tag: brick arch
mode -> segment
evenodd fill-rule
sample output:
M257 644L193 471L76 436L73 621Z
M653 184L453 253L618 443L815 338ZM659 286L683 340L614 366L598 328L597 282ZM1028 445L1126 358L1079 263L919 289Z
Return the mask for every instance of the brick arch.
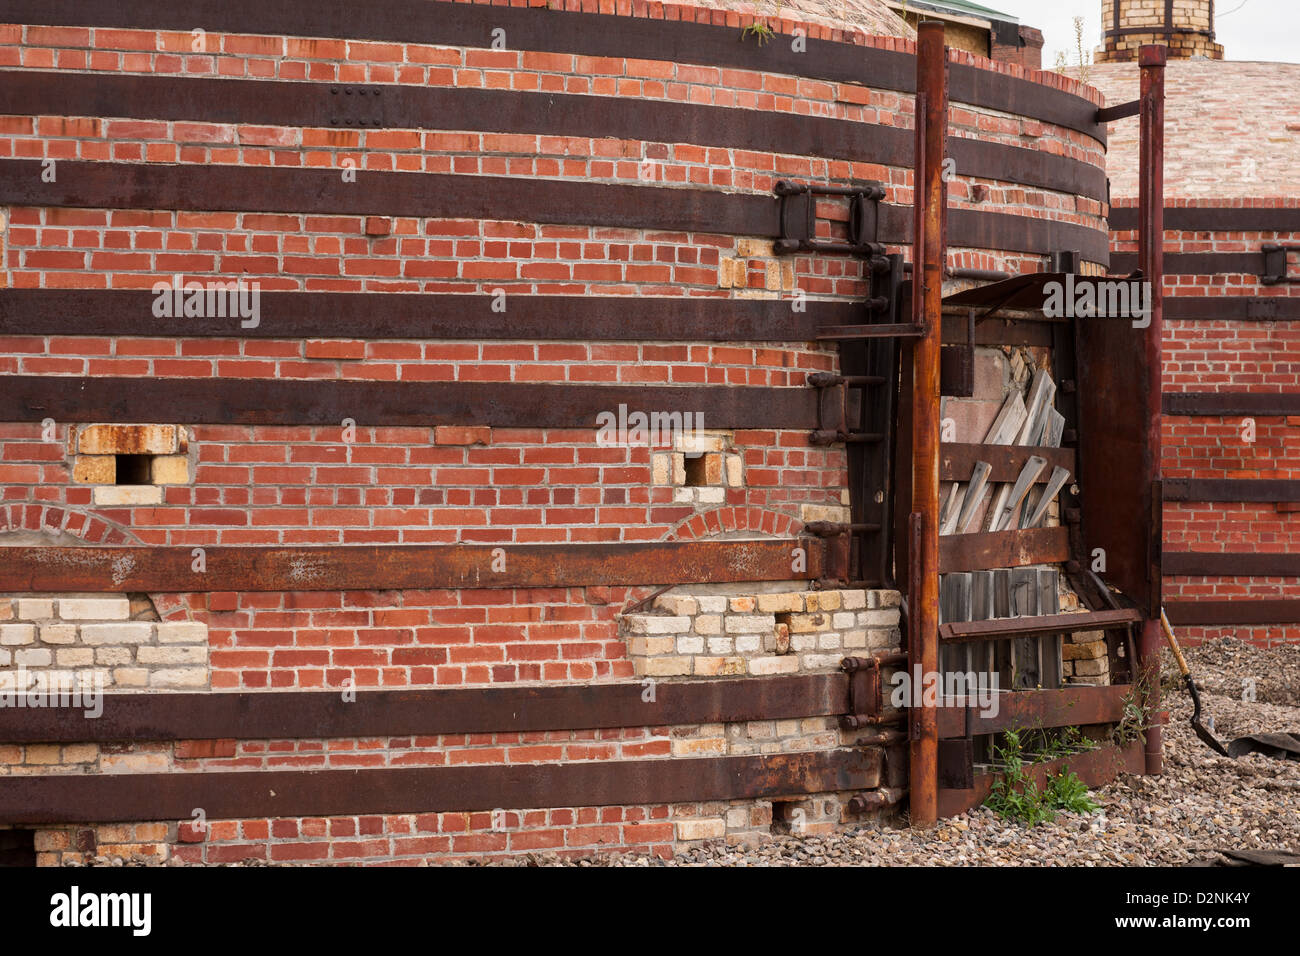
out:
M57 536L69 536L90 545L141 545L140 539L129 529L88 512L56 505L25 501L0 506L0 535L25 532L41 535L49 539L51 547L57 546ZM184 595L150 593L149 595L160 618L165 621L187 621L192 619L189 606L183 599Z
M682 521L670 531L665 540L689 540L736 532L751 532L776 537L788 537L798 535L804 523L788 515L768 509L748 506L725 506L695 515Z

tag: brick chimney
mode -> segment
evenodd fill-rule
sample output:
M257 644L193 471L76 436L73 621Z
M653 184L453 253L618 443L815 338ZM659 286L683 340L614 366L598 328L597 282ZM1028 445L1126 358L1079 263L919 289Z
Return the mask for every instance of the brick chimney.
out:
M1136 59L1138 48L1146 43L1167 45L1170 59L1186 59L1197 57L1223 59L1223 46L1214 42L1214 0L1102 0L1103 47L1095 52L1094 62L1122 62Z

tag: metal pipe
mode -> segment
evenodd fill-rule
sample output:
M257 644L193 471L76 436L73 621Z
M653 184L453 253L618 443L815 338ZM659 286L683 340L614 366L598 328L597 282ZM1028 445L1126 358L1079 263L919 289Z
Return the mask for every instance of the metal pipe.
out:
M1161 533L1161 507L1158 489L1161 459L1162 363L1163 207L1164 122L1166 46L1144 44L1140 49L1139 240L1139 266L1151 287L1149 326L1145 329L1146 377L1146 448L1143 460L1144 486L1150 499L1149 558L1149 599L1136 653L1144 690L1143 709L1153 719L1145 734L1145 771L1150 774L1162 773L1162 730L1155 721L1160 703L1160 652L1162 635L1159 617L1162 600Z
M943 281L946 262L946 185L943 176L948 121L948 66L943 23L929 20L919 24L917 41L916 152L918 166L914 173L914 227L913 322L925 330L913 345L912 507L919 533L910 554L916 588L909 595L913 641L909 651L912 668L923 676L938 672L938 550L940 406L940 347ZM910 817L912 825L928 826L938 819L938 726L934 706L916 707L910 730Z

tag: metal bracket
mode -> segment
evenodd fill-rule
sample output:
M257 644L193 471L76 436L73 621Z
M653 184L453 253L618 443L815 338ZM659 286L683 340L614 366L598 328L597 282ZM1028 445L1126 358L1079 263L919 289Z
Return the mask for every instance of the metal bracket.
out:
M773 190L780 199L780 217L781 238L774 243L774 251L778 256L803 251L830 253L844 253L866 257L883 255L885 248L878 240L878 202L886 196L883 185L876 183L859 187L824 186L787 180L778 180ZM816 238L816 204L818 196L840 196L849 198L848 243Z
M1300 253L1300 245L1287 245L1272 243L1266 243L1260 248L1264 255L1264 270L1260 277L1262 285L1293 284L1300 283L1300 276L1290 276L1288 258L1289 253Z
M889 718L883 716L883 699L880 670L884 666L899 666L906 663L906 654L895 653L882 656L860 657L847 657L841 660L841 669L849 675L849 704L848 713L841 716L841 726L847 729L858 729L862 727L901 722L901 716Z
M382 107L382 91L380 87L372 86L330 85L328 110L330 115L330 126L357 127L383 127L385 124Z

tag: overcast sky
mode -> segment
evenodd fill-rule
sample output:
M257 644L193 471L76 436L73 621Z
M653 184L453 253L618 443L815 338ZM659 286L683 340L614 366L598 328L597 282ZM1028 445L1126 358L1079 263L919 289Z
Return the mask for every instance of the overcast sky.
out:
M1224 46L1226 59L1300 63L1300 3L1292 0L1240 0L1216 0L1216 41ZM1070 50L1070 63L1075 63L1073 17L1083 16L1085 49L1091 51L1101 44L1100 0L978 0L982 5L1014 15L1023 23L1041 29L1046 37L1042 63L1046 69L1054 67L1057 50Z

